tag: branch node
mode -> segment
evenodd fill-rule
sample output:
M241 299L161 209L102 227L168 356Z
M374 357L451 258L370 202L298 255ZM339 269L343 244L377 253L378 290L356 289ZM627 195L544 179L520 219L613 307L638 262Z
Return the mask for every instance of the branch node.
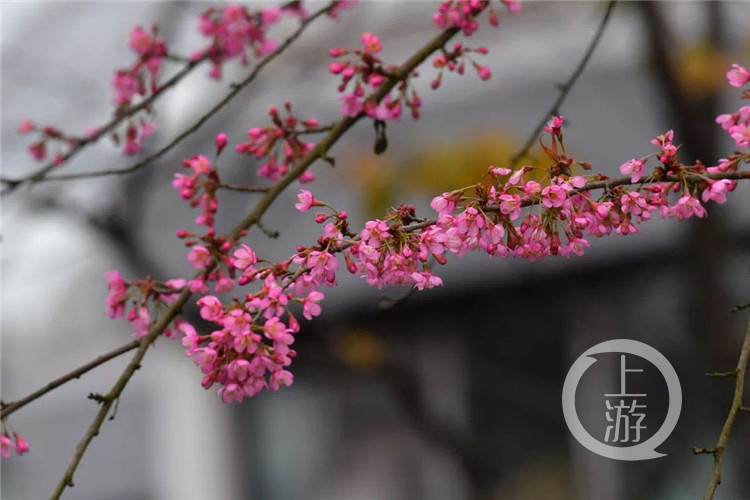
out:
M257 225L261 230L264 234L270 238L275 239L279 237L280 233L277 231L271 230L266 227L262 222L263 221L258 220Z
M700 454L715 454L717 453L717 449L713 447L705 448L707 447L692 447L692 452L697 455Z
M730 311L730 312L735 313L733 312L738 312L744 309L750 308L750 301L746 302L746 303L734 306Z
M735 369L735 370L723 372L709 372L705 374L706 376L711 377L718 378L735 377L739 374L739 370Z
M88 398L89 399L93 400L100 404L104 404L104 403L108 402L108 397L98 393L92 393L89 393Z

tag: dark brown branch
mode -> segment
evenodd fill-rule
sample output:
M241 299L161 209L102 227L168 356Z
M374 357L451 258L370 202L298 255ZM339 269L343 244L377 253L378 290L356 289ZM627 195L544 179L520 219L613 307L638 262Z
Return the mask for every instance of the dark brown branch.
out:
M511 166L515 167L522 158L527 155L532 146L535 144L544 126L552 115L560 115L560 109L578 79L585 69L597 46L609 21L616 2L613 0L608 3L607 9L594 37L591 41L583 57L574 71L566 82L560 86L560 94L544 117L543 117L522 148L511 160Z
M693 448L693 452L697 454L705 453L712 454L714 458L711 477L703 500L713 500L718 485L721 483L721 476L722 460L724 451L732 431L735 420L738 413L745 410L742 399L748 363L750 356L750 319L741 349L739 359L736 370L726 373L732 373L735 377L735 385L733 397L729 412L725 421L718 439L716 445L710 448Z
M89 371L106 362L134 349L140 345L139 340L134 340L96 358L90 362L83 365L50 382L38 390L21 399L2 405L2 409L0 409L0 419L4 419L14 412L51 391L74 379L77 379Z

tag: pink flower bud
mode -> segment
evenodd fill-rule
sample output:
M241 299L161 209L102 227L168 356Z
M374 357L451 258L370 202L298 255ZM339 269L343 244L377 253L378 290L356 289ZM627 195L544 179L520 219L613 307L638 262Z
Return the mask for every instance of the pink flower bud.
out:
M216 141L217 155L221 154L221 153L226 146L227 144L227 135L224 133L219 133L216 137Z

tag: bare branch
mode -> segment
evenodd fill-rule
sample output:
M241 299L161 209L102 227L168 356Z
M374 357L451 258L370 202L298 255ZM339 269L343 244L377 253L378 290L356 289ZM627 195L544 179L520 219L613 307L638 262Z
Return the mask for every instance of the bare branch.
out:
M74 379L78 379L84 374L96 367L127 352L134 349L140 345L139 340L134 340L96 358L90 362L83 365L50 382L38 390L21 399L6 404L2 404L0 411L0 419L4 419L14 412L51 391Z
M731 433L737 414L741 411L746 411L747 407L743 406L742 398L748 363L750 356L750 319L742 346L739 359L736 370L726 373L732 373L735 378L735 385L733 397L729 412L725 421L718 439L716 445L710 448L693 448L693 452L697 454L705 453L713 455L714 459L711 477L703 500L713 500L718 485L721 483L721 471L723 454Z
M527 140L522 148L511 160L511 166L515 167L518 163L529 151L536 142L544 126L551 116L560 114L559 110L578 79L586 67L598 44L609 21L616 2L614 0L609 2L607 9L594 37L588 47L577 67L566 82L560 86L560 94L549 110L542 119Z

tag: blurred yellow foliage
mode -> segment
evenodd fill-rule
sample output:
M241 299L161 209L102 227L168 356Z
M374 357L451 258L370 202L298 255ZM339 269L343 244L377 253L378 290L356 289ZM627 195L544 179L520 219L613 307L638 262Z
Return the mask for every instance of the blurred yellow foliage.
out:
M365 369L377 367L382 364L385 358L385 351L382 341L369 332L362 330L352 330L344 334L336 346L337 353L344 362L355 367Z
M509 166L510 158L520 149L520 142L509 135L495 130L486 130L480 133L448 141L438 143L406 160L391 160L390 155L378 156L367 154L353 162L355 166L353 174L357 185L362 187L362 203L367 216L381 216L387 208L403 200L413 199L414 196L434 196L438 194L474 184L480 181L490 165ZM533 165L532 158L542 161L543 167L550 163L535 151L527 158L524 164ZM542 177L543 171L527 175L527 179Z
M692 98L701 98L724 88L726 84L725 74L730 65L724 54L712 44L704 41L689 46L677 52L673 60L673 64L680 84Z

